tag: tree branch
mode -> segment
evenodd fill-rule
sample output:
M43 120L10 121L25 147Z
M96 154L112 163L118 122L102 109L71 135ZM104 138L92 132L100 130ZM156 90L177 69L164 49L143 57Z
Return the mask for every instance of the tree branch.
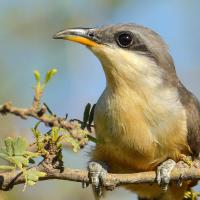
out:
M46 111L46 109L47 108L43 107L39 110L34 109L33 107L29 108L20 108L13 106L11 102L6 102L5 104L1 105L0 106L0 114L4 115L8 114L12 114L20 117L23 119L28 119L26 118L31 117L37 119L42 122L47 126L52 127L54 126L66 129L66 130L70 130L74 128L74 124L64 118L57 117L53 115L45 115Z
M26 119L29 117L35 118L41 122L43 122L46 126L51 127L57 127L62 128L68 131L71 136L76 139L78 139L82 145L81 144L82 147L86 144L84 138L82 134L78 134L77 127L77 123L79 123L81 125L82 122L79 120L68 120L65 118L58 117L55 115L50 115L45 113L47 113L47 109L44 105L38 110L33 107L27 108L20 108L13 106L14 105L10 102L7 102L2 105L0 105L0 114L4 115L9 114L10 114L21 117L22 119ZM93 128L90 128L90 131L86 129L85 130L87 133L87 135L93 138L95 133ZM84 142L81 143L81 140L82 141Z
M156 175L157 174L153 171L149 171L151 172L146 172L127 174L112 174L108 173L103 184L104 187L111 188L122 185L127 184L131 184L148 183L150 184L155 183ZM45 168L40 166L36 169L46 173L46 176L39 179L39 181L50 180L50 179L65 180L85 183L90 185L90 181L88 177L88 172L86 171L75 169L66 168L61 172L57 169L51 169ZM10 172L0 173L0 190L4 190L5 191L9 190L15 185L25 183L25 180L22 174L22 173L14 171L15 172ZM200 179L200 169L198 168L185 168L180 170L180 168L175 168L172 172L171 177L171 181L190 180L196 180Z

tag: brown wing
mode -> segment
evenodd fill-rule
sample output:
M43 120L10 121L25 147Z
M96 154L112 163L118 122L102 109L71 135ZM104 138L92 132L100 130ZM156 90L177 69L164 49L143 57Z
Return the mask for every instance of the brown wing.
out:
M188 139L188 143L192 151L194 156L198 156L200 152L200 104L197 98L189 91L185 88L181 82L179 82L178 86L179 94L181 101L186 110L187 119Z

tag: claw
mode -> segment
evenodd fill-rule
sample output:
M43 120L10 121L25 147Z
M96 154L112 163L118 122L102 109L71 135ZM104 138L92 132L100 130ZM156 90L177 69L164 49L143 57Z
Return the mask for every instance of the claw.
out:
M170 180L170 175L172 170L176 164L177 163L173 160L171 159L167 159L169 160L164 161L161 165L157 167L157 176L156 178L158 183L162 188L165 192L168 188L168 187Z
M90 179L95 191L98 196L101 196L102 194L102 187L104 180L105 176L106 178L107 172L107 166L102 162L97 162L91 161L88 166L89 174Z
M177 182L177 184L180 188L182 186L183 176L182 174L181 174Z
M87 188L89 185L89 183L84 181L82 183L82 188Z
M193 163L192 158L189 156L188 156L181 154L180 156L180 160L187 164L190 168L191 167Z

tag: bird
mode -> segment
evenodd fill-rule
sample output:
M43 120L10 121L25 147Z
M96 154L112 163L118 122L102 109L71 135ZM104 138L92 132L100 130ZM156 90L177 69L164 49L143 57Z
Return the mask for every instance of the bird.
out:
M94 116L94 123L96 136L98 141L95 148L91 151L91 157L90 170L99 164L104 169L112 173L128 173L141 172L153 170L157 170L157 183L151 185L147 184L127 185L124 187L136 193L140 199L171 200L180 200L184 198L184 193L192 182L183 182L182 186L178 186L174 183L169 184L170 174L175 165L189 156L193 160L198 159L200 148L200 105L198 100L182 83L178 77L173 60L169 52L167 45L158 33L146 27L132 23L126 24L116 24L106 25L95 28L71 28L60 31L54 35L54 39L62 39L80 43L84 45L95 54L102 66L106 80L106 87L96 104ZM93 177L94 187L99 184L97 177Z

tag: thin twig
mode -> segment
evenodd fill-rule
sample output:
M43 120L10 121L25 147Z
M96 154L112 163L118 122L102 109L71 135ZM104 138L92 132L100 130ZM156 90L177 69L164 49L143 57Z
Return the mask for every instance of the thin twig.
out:
M33 107L29 108L20 108L13 106L11 102L6 102L5 104L1 105L0 106L0 114L4 115L8 114L12 114L20 117L23 119L28 119L26 118L30 117L34 118L42 122L47 126L52 127L59 127L64 129L67 130L72 137L77 138L83 137L82 135L77 135L76 131L72 131L77 129L77 127L76 123L74 123L74 121L70 121L65 118L58 117L54 115L50 115L46 114L46 110L42 107L38 110L34 109ZM89 130L84 130L88 132L88 135L94 135L94 129L92 129L92 132L87 131ZM81 122L77 122L76 120L77 124Z

